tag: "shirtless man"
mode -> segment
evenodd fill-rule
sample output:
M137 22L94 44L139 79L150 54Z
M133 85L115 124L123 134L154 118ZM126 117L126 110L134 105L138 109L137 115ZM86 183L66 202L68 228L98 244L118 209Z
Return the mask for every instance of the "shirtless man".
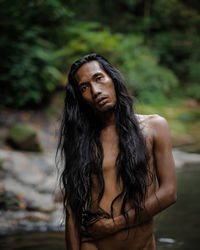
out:
M132 101L126 89L122 75L104 58L96 54L90 54L74 63L69 74L66 94L64 114L62 123L59 147L64 155L65 165L61 178L63 183L64 199L64 206L66 210L66 244L67 250L132 250L155 250L154 227L153 217L176 201L176 179L174 163L171 148L171 137L169 128L165 119L157 115L135 115L132 109ZM155 187L158 180L158 188Z

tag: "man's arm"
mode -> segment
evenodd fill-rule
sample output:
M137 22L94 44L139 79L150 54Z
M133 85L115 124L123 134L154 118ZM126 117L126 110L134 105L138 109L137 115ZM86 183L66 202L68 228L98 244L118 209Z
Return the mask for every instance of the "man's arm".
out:
M80 250L80 233L79 226L78 226L73 213L70 207L68 205L67 211L68 209L69 216L66 216L65 230L65 234L66 248L68 250Z
M158 190L150 196L147 199L145 203L145 209L140 213L137 221L135 223L135 213L133 208L128 212L131 223L131 226L136 226L146 221L150 220L153 216L157 214L175 202L177 198L176 175L173 157L172 154L172 150L171 135L169 127L167 121L163 118L159 116L156 116L152 119L151 124L153 132L154 149L153 151L156 170L157 177L159 186ZM123 229L125 225L125 221L123 216L117 216L115 220L117 227L117 231Z
M128 212L129 218L129 227L137 226L149 220L154 216L172 204L176 201L176 176L174 162L172 154L171 135L170 130L167 123L165 119L157 115L152 118L150 122L151 130L153 133L154 148L153 151L156 171L159 187L157 191L148 197L145 203L145 208L139 215L136 222L135 219L135 210L131 208ZM117 232L128 227L125 219L123 215L119 216L114 218L115 224L112 219L104 219L100 220L94 224L90 231L93 236L96 235L97 238L104 237Z

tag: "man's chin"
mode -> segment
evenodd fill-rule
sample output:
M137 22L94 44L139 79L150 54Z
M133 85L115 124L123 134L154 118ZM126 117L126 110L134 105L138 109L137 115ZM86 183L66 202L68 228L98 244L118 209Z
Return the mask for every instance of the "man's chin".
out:
M97 111L101 113L108 112L114 112L116 108L116 105L106 105L101 108L97 109Z

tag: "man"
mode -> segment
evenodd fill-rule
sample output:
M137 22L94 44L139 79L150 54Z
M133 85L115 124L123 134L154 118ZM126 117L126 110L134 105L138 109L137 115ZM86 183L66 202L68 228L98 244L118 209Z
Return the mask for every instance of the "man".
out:
M169 206L176 201L176 180L174 163L171 150L171 139L169 127L165 119L157 115L135 115L132 108L132 100L126 89L123 77L120 72L101 56L96 54L90 54L77 61L72 65L68 79L63 120L62 123L59 147L64 155L65 165L61 178L63 183L64 199L64 206L66 210L66 245L68 250L120 250L124 249L129 250L141 249L150 250L155 249L153 216ZM159 187L156 191L156 179L158 180Z

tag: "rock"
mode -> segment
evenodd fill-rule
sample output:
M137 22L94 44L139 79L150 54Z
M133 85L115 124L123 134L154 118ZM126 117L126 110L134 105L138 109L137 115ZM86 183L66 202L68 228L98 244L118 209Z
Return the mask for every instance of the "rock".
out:
M63 197L62 193L60 189L59 189L55 192L54 197L54 201L57 203L62 203L63 201Z
M13 233L17 231L17 222L14 220L9 220L9 219L4 217L3 214L0 214L0 235L8 234L9 233Z
M3 217L10 220L28 220L35 222L38 221L49 221L51 217L49 216L51 215L40 212L30 211L32 212L28 211L17 211L13 212L4 212Z
M31 212L27 214L26 215L24 218L25 219L27 219L31 221L47 221L47 223L50 219L50 215L44 213L38 212Z
M54 210L55 209L55 205L53 199L53 195L49 194L42 194L36 191L32 187L25 185L22 184L13 178L9 177L6 177L8 178L2 180L2 184L7 192L11 192L15 194L16 195L22 195L27 204L27 209L32 210L36 210L44 212L50 212Z
M47 176L43 182L38 185L37 184L36 190L40 191L38 192L47 193L54 193L56 189L56 185L57 181L55 176L54 175L52 176Z
M29 153L31 152L26 153L26 155L31 162L35 169L37 169L42 172L46 175L56 175L55 173L56 169L55 164L55 151L52 151L48 152L44 152L43 154L33 153Z
M191 166L200 166L200 154L188 153L180 151L176 149L173 149L173 154L175 162L176 169L177 168L181 168Z
M57 231L59 227L59 230L64 230L65 222L65 218L63 210L63 207L61 203L57 203L56 205L56 209L51 215L51 228L57 229Z
M42 151L37 135L37 133L36 129L32 126L25 124L21 123L13 125L10 129L9 134L7 138L7 142L12 146L17 149L21 150L30 151L34 151L38 152Z
M56 149L57 147L57 140L55 134L55 128L50 134L50 131L46 131L43 129L38 130L38 137L43 148L44 146L44 148L49 150L52 149Z
M3 235L16 232L19 231L19 232L24 231L34 231L32 230L39 231L53 230L57 231L58 229L64 231L64 219L62 207L57 205L56 209L51 215L39 212L21 211L8 211L0 212L0 235Z
M26 155L20 152L16 152L3 150L0 149L0 159L3 165L4 170L6 170L11 175L21 182L25 184L32 185L38 185L38 184L43 182L45 178L43 173L37 169Z

